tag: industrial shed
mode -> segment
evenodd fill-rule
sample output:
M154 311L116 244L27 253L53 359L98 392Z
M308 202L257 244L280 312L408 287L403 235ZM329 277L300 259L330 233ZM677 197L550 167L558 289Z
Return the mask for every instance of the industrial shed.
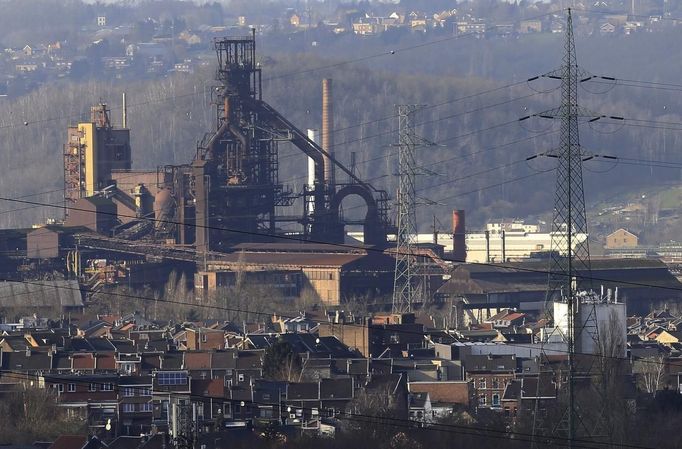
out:
M475 315L484 319L504 308L519 308L523 310L543 310L548 281L549 262L538 261L500 264L461 264L452 272L450 280L437 291L437 298L443 301L453 300L461 303L465 310L476 310ZM590 276L592 280L592 289L599 290L603 284L605 289L618 289L618 299L626 303L628 313L648 313L652 307L665 301L682 301L682 284L669 270L666 264L659 260L639 259L592 259L591 264L591 275L578 270L577 275L581 277Z
M14 282L0 282L0 309L9 313L20 311L25 312L32 312L39 315L48 316L61 315L71 313L81 313L84 306L82 295L78 282L74 280L51 280L46 281Z

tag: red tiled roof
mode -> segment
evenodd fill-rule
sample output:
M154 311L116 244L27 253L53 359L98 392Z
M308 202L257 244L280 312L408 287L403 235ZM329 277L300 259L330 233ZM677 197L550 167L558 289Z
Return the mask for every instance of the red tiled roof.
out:
M186 351L184 359L185 368L190 370L203 369L211 369L211 354L208 352L202 352Z
M95 363L95 358L92 353L86 353L84 354L74 354L71 356L72 360L72 368L75 370L85 369L89 369L93 370L96 368Z
M97 355L97 366L96 364L98 370L112 370L116 369L116 366L114 354L101 354Z
M525 314L523 313L516 312L510 314L505 317L505 320L512 321L519 319L525 316Z

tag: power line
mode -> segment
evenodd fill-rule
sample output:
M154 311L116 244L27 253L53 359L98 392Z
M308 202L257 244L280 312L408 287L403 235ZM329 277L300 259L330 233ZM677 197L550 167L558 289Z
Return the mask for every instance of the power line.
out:
M463 38L479 36L480 32L472 31L473 32L464 33L435 40L395 49L384 51L350 60L330 64L310 69L305 69L279 75L264 79L263 81L268 81L281 78L296 76L322 70L339 67L345 65L366 61L367 60L391 56L413 50L424 48L430 46ZM525 19L526 20L536 19L554 14L551 12L535 15L534 17ZM494 25L485 28L484 32L489 32L498 28L500 25Z
M504 101L480 107L473 109L452 114L419 123L415 123L414 127L428 125L459 117L488 109L493 108L538 95L536 92L519 97L512 98ZM353 143L362 142L379 137L395 134L399 130L395 129L390 129L379 133L348 140L334 144L330 148L344 147ZM301 155L301 152L294 152L289 154L280 156L278 160L282 160L291 157ZM452 137L441 142L446 142L460 137ZM479 132L484 132L494 128L485 128ZM366 163L370 161L361 161L358 165ZM516 123L515 120L504 124ZM381 155L379 158L385 157ZM468 136L469 134L464 135Z
M526 442L539 441L545 444L564 447L571 446L584 449L596 449L612 445L612 442L604 442L580 439L571 439L553 436L538 436L523 432L461 425L450 423L428 423L424 428L424 423L420 421L389 416L371 415L340 410L337 416L352 420L388 425L396 427L427 431L435 431L465 435L509 440L511 436L513 441ZM129 386L113 385L107 382L92 382L58 374L32 374L15 370L0 369L0 373L4 373L7 377L22 381L33 378L38 381L43 380L51 381L64 380L63 377L67 377L68 383L86 385L111 386L112 391L120 391L122 388L146 392L144 387L133 385ZM225 403L238 404L242 402L255 405L272 406L277 406L278 403L250 400L240 400L203 394L190 393L186 394L170 391L159 392L160 395L201 400L219 400ZM304 406L300 400L292 399L287 401L287 406L292 406L298 409L311 412L318 408ZM619 447L634 449L655 449L652 447L621 443ZM109 375L122 377L118 373ZM583 443L578 446L570 443ZM93 374L94 378L99 374Z
M476 32L470 32L418 44L395 49L344 61L324 65L312 68L276 75L269 78L264 78L263 82L284 78L288 78L300 75L357 63L388 56L393 56L401 53L467 37L476 36L480 34ZM127 108L133 108L146 105L168 101L173 101L182 98L204 95L207 86L203 86L204 89L186 93L173 95L157 99L129 104ZM66 116L62 115L43 119L27 121L20 123L1 125L0 129L12 128L81 117L82 113ZM520 82L490 90L489 92L516 85L523 84ZM536 16L537 19L551 14L550 12ZM499 26L495 25L486 29L486 31L493 30ZM113 110L121 109L119 105L111 108Z
M249 314L266 318L270 318L274 315L284 318L293 319L298 316L272 311L264 312L253 311L237 307L231 307L199 303L193 303L118 292L107 292L106 294L123 298L167 304L178 306L188 306L192 308L196 308ZM37 281L4 279L0 278L4 282L15 282L43 287L48 287L70 291L82 291L95 293L95 291L84 288L80 288L58 285L47 284ZM600 354L576 352L576 354L585 357L630 362L630 358ZM504 343L505 346L524 349L539 350L540 346L534 346L526 344ZM366 329L365 325L354 323L345 323L333 323L339 326ZM422 336L430 331L421 332L406 330L400 330L396 332L408 335L417 335ZM640 359L635 362L644 364L665 365L665 363L654 360ZM682 367L682 361L677 362L673 361L667 364L672 367ZM554 348L550 351L555 353L568 354L567 350ZM377 329L381 329L381 324L367 325ZM481 265L485 266L494 264L476 263L470 265ZM533 272L548 273L547 271L533 270ZM591 280L607 280L591 277ZM646 285L651 288L656 288L656 285ZM625 284L632 284L627 282L614 281ZM531 270L518 270L522 272ZM8 295L0 298L11 297ZM450 335L449 331L443 330Z

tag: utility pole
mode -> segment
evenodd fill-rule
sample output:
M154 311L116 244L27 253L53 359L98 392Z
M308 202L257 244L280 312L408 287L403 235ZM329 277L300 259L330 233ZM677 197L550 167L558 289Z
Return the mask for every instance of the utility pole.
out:
M399 165L398 169L399 183L397 198L397 213L396 258L392 309L392 313L404 313L411 312L418 290L416 285L418 278L416 267L416 259L413 250L417 233L416 218L416 200L415 181L417 168L415 160L415 154L418 140L415 133L413 118L418 108L417 105L397 105L399 124Z

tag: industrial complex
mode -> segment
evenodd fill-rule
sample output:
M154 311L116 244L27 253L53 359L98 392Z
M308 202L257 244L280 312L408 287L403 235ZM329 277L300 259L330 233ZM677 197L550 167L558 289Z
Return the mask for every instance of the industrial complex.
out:
M45 407L56 427L31 437L40 448L221 449L228 447L372 447L394 449L444 446L430 434L457 433L461 447L475 446L486 431L509 447L575 447L574 442L613 446L616 437L625 441L635 417L659 413L667 422L682 393L682 328L680 247L638 248L638 235L622 227L608 235L600 256L591 252L581 163L590 159L579 143L578 83L588 80L576 67L571 9L567 13L564 62L558 70L539 76L561 81L561 106L535 116L561 121L559 147L535 156L556 159L556 194L551 223L499 219L474 232L467 230L465 210L453 209L447 231L438 230L434 216L432 234L418 234L415 180L419 173L417 149L428 144L416 134L415 118L419 105L398 105L397 191L389 193L365 181L335 158L333 80L322 78L322 128L301 130L266 101L255 34L215 39L217 87L211 89L214 120L186 164L136 168L124 93L119 127L104 101L91 107L89 119L68 126L63 150L63 203L49 205L14 197L1 200L54 208L54 218L28 228L0 230L0 407L18 434L0 433L0 446L23 440L41 419L35 409ZM297 191L279 182L280 147L286 144L307 161L307 182ZM349 195L360 198L366 208L364 217L349 219L340 206Z
M161 289L172 271L181 273L198 299L235 285L238 279L270 288L282 298L310 297L310 303L332 308L357 299L370 300L381 310L390 308L397 280L396 269L403 261L395 213L390 210L389 195L359 178L334 157L332 79L322 79L322 130L300 130L265 101L257 55L255 35L215 40L218 87L212 91L216 125L200 139L193 159L185 164L133 169L133 157L124 96L120 128L115 126L107 104L93 105L90 120L68 127L64 149L64 217L32 228L0 231L1 270L7 281L51 278L79 281L87 302L89 295L113 285ZM500 285L482 301L472 278L500 272L494 265L529 261L539 268L550 253L552 234L522 221L489 223L483 232L466 232L464 210L452 212L452 228L448 232L415 235L409 250L417 268L411 270L414 307L425 301L461 303L459 315L485 319L504 307L519 307L519 301L538 301L547 281L544 274L522 282L531 289L519 288L515 279ZM288 191L278 180L278 145L284 141L290 143L308 159L308 180L301 192ZM360 197L367 206L365 218L349 222L339 210L343 198L353 195ZM652 271L651 262L629 262L623 269L645 276ZM363 226L363 232L346 232L345 225ZM644 309L653 301L663 299L660 294L646 297ZM573 249L587 238L586 234L575 235ZM674 281L663 267L661 283ZM348 182L339 182L335 172L343 172ZM609 271L622 266L611 259ZM566 247L552 249L566 255ZM621 292L621 297L629 300L631 295ZM512 299L523 292L524 299ZM502 294L506 300L493 299Z

